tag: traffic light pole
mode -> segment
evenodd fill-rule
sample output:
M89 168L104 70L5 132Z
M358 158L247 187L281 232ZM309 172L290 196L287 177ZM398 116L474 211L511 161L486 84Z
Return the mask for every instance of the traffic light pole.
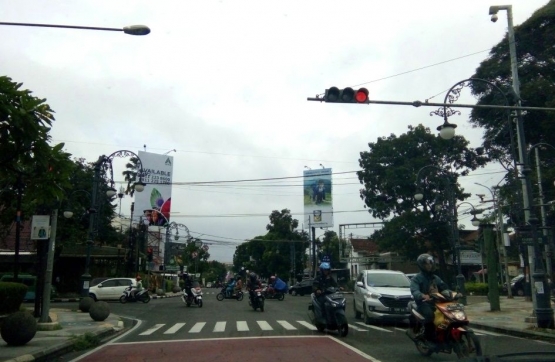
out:
M435 103L418 101L418 100L410 102L400 101L394 101L370 100L370 99L365 102L355 103L353 104L366 104L399 105L412 106L416 108L421 107L440 107L461 108L484 109L516 110L525 111L523 110L538 111L555 111L555 108L543 107L512 106L494 105L459 104L443 103ZM324 98L316 97L317 98L307 97L307 101L327 102Z

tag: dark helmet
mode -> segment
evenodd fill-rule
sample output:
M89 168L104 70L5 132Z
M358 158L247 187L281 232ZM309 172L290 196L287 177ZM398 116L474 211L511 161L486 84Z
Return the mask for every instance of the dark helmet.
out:
M183 278L185 278L185 279L189 277L189 275L186 271L184 274L183 272Z
M250 280L252 281L256 281L257 277L256 273L252 272L249 275Z
M417 264L420 270L424 272L428 270L425 269L425 265L429 263L432 265L432 271L433 271L435 267L434 258L429 254L422 254L418 256L417 260Z

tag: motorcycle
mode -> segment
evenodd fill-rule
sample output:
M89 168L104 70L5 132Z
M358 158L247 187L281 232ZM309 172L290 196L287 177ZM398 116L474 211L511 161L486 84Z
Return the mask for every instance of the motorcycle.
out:
M234 290L231 295L227 296L229 295L226 292L227 287L224 286L221 290L216 296L216 297L218 301L222 301L225 299L235 299L238 301L242 301L243 299L243 292L241 291L236 291Z
M128 286L123 292L119 299L120 303L124 304L128 302L134 302L141 301L144 303L148 303L151 299L147 289L143 289L143 290L138 292L134 295L133 296L132 289L133 291L133 286Z
M264 287L262 290L263 296L264 294L265 299L276 299L280 301L284 301L285 296L284 292L280 291L278 291L274 288L270 287Z
M436 341L433 341L436 347L432 349L429 343L425 336L424 317L418 312L416 303L412 301L408 303L410 328L406 332L407 336L414 342L417 349L422 356L430 356L433 352L437 353L441 352L450 354L454 351L459 359L473 357L478 357L482 355L482 351L480 342L478 338L470 328L468 328L469 324L463 305L456 302L460 294L455 292L446 290L441 293L434 293L430 295L432 297L430 302L435 304L436 309L434 315L434 320Z
M313 312L308 314L311 321L316 327L318 331L323 332L325 329L338 331L339 336L344 337L348 335L348 324L345 313L346 301L344 295L339 288L329 287L324 292L324 301L323 309L318 301L315 293L311 293L311 300L308 309Z
M265 297L263 291L264 290L259 288L254 290L253 296L252 298L250 294L249 297L249 305L252 306L255 311L259 308L261 312L264 312L264 305Z
M200 309L203 306L202 295L203 294L201 289L200 286L196 286L191 288L190 289L192 296L188 295L185 289L183 290L183 294L181 298L184 303L189 307L193 304L197 305Z

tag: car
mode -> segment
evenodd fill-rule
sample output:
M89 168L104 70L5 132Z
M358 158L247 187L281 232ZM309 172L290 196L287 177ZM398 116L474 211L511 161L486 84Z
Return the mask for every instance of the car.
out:
M413 299L410 289L410 280L405 274L399 271L385 270L364 270L358 274L355 285L353 306L354 306L355 317L359 319L363 317L365 323L369 324L373 321L380 321L401 322L408 319L409 315L407 305Z
M306 279L299 282L289 288L288 293L294 296L298 295L300 296L309 295L312 293L313 283L314 279Z
M99 300L118 300L123 293L126 288L132 285L132 286L136 287L137 283L135 278L110 278L112 279L107 279L101 282L96 285L89 288L89 296L96 301Z
M90 283L90 287L96 286L98 284L110 278L106 277L102 277L100 278L96 278L92 279Z
M411 280L419 273L408 273L410 274L405 274L409 280Z

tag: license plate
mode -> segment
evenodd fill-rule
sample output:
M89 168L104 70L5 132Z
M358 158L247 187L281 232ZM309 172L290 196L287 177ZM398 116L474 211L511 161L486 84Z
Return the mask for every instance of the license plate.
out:
M408 309L406 308L391 308L391 311L397 313L404 313L408 312Z
M330 295L330 298L333 299L339 299L344 297L343 294L339 293L335 294Z

